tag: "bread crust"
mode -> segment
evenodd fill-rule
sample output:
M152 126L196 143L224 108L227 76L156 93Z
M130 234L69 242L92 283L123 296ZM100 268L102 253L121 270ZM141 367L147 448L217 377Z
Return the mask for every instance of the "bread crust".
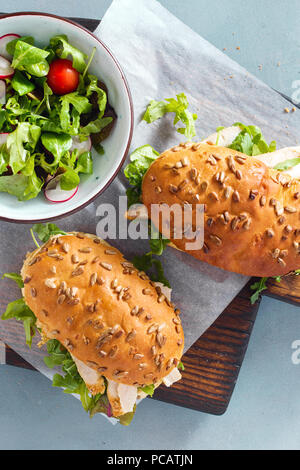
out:
M129 385L140 386L158 382L178 365L183 351L183 332L178 310L160 293L145 274L135 269L132 264L126 261L121 253L96 236L78 233L70 234L53 237L39 249L28 255L25 261L21 272L24 283L23 293L26 303L36 315L44 335L59 340L73 356L99 372L109 379Z
M167 150L151 165L144 177L142 187L142 196L143 202L151 215L151 204L166 204L170 206L175 203L190 205L194 215L196 210L196 204L205 204L204 222L204 245L202 249L186 250L185 244L192 241L183 235L181 240L171 235L174 228L172 223L170 240L175 246L198 259L226 270L249 276L263 277L284 275L298 268L300 263L300 221L299 217L300 197L300 182L281 172L268 168L263 162L228 148L199 143L186 143ZM168 237L163 218L158 228ZM183 232L182 223L176 232Z

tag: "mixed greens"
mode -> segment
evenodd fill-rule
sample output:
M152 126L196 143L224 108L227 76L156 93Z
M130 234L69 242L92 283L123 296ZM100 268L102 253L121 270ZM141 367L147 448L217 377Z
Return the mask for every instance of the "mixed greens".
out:
M93 174L92 144L99 154L103 153L102 141L109 135L117 115L108 102L106 85L87 71L95 53L94 48L89 58L81 51L69 43L66 35L53 36L46 47L41 48L36 45L33 37L16 37L6 45L6 51L12 58L12 72L8 71L5 77L5 99L0 108L0 191L15 195L21 202L34 198L44 189L60 187L64 192L74 190L78 185L82 174ZM52 202L64 202L55 198ZM0 56L1 60L7 60Z

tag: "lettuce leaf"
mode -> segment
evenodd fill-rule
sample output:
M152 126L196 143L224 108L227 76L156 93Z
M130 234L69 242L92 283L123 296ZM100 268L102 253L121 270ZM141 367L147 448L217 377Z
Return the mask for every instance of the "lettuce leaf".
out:
M48 356L44 357L44 361L48 368L52 368L56 366L61 366L62 375L57 373L53 377L52 385L55 387L60 387L64 389L64 393L74 393L79 395L83 407L87 412L94 408L96 403L101 395L99 394L91 396L82 378L78 372L76 365L70 354L61 344L58 340L52 339L47 342L47 348Z
M40 127L30 123L26 122L21 122L14 131L9 134L6 144L9 151L9 164L12 169L13 173L16 174L26 165L27 160L30 156L30 152L34 150L38 141L41 132Z
M23 201L28 200L34 198L38 195L41 190L43 183L43 181L38 178L35 172L31 176L27 176L22 174L9 175L5 176L0 176L0 192L6 192L17 197L19 201Z
M24 286L24 284L21 275L17 273L5 273L2 277L2 279L7 278L13 280L17 283L18 287L23 288Z
M275 166L274 165L274 169L281 171L284 171L297 165L300 164L300 157L295 157L297 158L288 159L283 162L280 163Z
M162 263L159 259L153 257L153 253L150 252L140 256L137 255L133 257L132 262L133 264L138 270L146 272L152 281L156 282L160 282L170 288L170 284L165 276L163 268Z
M48 241L51 236L60 234L62 235L66 235L67 233L60 229L59 228L58 226L53 223L48 223L44 224L40 223L41 224L34 224L32 228L32 229L38 236L40 240L44 243Z
M100 132L103 129L109 124L112 122L113 118L111 117L105 117L103 118L99 118L93 121L90 121L87 125L80 128L80 132L79 135L85 138L91 134L95 134Z
M73 60L73 67L80 72L84 72L86 65L85 59L89 57L84 53L80 51L80 50L73 46L68 42L68 37L65 35L58 35L50 38L50 46L55 52L59 57L65 59L71 56Z
M6 311L2 314L1 319L4 320L14 318L18 321L22 321L24 326L26 341L27 345L31 348L32 343L32 339L36 332L37 327L36 326L36 318L34 314L26 304L23 298L11 302L7 306Z
M46 76L49 71L49 65L46 59L50 53L42 49L36 47L21 40L18 40L15 45L12 66L14 69L27 71L29 74L34 75L38 77Z
M59 134L48 132L43 132L41 136L41 141L44 147L52 154L54 158L53 162L49 165L56 168L62 156L71 148L72 144L72 137L67 134Z
M20 41L24 42L28 44L34 45L34 38L30 36L23 36L19 38L17 38L9 42L6 46L6 51L12 56L14 56L15 48L18 41Z
M275 141L272 141L269 146L266 141L262 135L261 129L259 127L252 125L247 126L238 122L233 125L240 127L241 131L229 147L230 148L236 150L245 154L251 156L259 155L265 153L272 152L276 150L276 145Z
M141 186L143 177L152 163L160 154L149 145L144 145L134 150L130 156L130 163L126 166L124 172L125 176L129 181L131 185L136 187Z
M155 389L155 388L154 384L149 384L151 385L147 385L143 387L139 388L139 390L143 391L143 392L152 397L154 393Z
M11 84L12 88L21 96L25 95L35 89L35 85L29 80L19 71L17 70L14 75L12 79Z
M174 127L180 120L186 127L177 128L177 132L184 134L187 140L191 140L196 134L194 121L197 119L197 115L192 113L187 109L189 105L186 95L182 93L175 95L177 99L173 98L169 98L162 101L151 100L143 117L143 118L147 123L151 123L158 119L162 117L168 112L175 113L174 122L173 120Z

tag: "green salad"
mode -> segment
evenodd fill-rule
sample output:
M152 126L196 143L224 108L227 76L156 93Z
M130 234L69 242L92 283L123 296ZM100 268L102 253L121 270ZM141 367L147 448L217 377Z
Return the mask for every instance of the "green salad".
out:
M91 151L92 145L100 156L103 152L102 142L110 133L117 116L108 102L108 93L105 84L96 76L89 73L89 68L95 53L95 47L89 57L71 44L65 34L52 37L46 47L40 48L32 37L20 37L14 34L5 36L5 50L2 52L4 37L0 38L0 55L0 68L0 162L0 192L6 192L15 196L22 202L36 197L43 190L45 197L52 202L63 202L74 195L80 182L81 174L93 174L93 162Z

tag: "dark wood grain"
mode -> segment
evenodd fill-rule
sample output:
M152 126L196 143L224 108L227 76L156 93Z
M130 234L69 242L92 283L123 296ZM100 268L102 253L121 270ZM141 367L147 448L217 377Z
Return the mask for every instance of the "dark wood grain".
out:
M171 388L161 387L156 391L153 398L208 413L220 415L225 412L229 403L247 347L258 309L259 302L253 306L250 303L250 283L248 283L235 299L231 302L221 315L213 324L192 346L183 357L183 361L185 368L183 372L183 379L179 382L174 384Z
M28 369L33 370L37 370L11 348L7 345L5 345L6 349L6 364L10 365L14 365L14 366Z
M269 296L299 306L300 304L300 275L297 276L293 275L289 275L282 278L280 282L278 282L274 279L269 279L268 284L268 290L264 291L263 295Z
M170 388L160 387L155 393L153 399L159 400L208 413L219 415L225 412L227 408L236 383L248 344L259 305L259 301L253 306L250 302L252 279L229 305L214 323L193 345L186 353L182 359L185 367L182 380ZM274 280L269 281L268 290L263 292L263 295L268 295L298 305L300 301L300 276L286 276L279 284ZM24 359L7 346L6 351L6 364L33 369ZM98 26L99 20L71 18L92 31ZM1 308L5 300L4 294L0 300ZM24 351L26 346L24 342Z

